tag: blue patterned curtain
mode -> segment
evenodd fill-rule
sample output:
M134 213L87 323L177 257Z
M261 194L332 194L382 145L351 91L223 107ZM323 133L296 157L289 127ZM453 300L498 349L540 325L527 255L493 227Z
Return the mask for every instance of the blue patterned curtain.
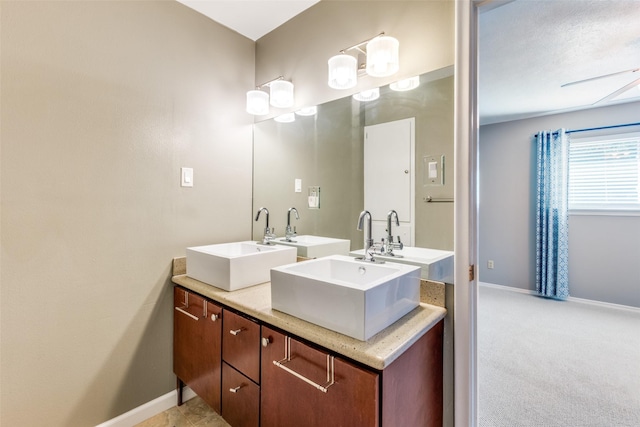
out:
M568 281L568 176L569 166L568 162L569 146L568 138L563 128L562 129L554 133L545 131L538 132L536 137L537 149L537 188L536 233L536 290L539 295L559 299L565 299L569 296Z

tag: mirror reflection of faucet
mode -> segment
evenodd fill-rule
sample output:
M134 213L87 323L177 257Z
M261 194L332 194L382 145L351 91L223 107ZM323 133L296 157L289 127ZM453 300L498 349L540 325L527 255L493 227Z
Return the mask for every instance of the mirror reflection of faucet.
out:
M265 220L266 220L264 232L263 240L260 244L267 245L272 245L276 244L273 241L275 238L274 228L269 229L269 212L267 208L261 207L258 211L254 221L258 221L261 213L264 212L265 214Z
M297 234L295 225L292 230L291 223L291 213L294 212L295 214L296 220L300 220L299 214L296 208L292 207L288 209L287 216L287 223L285 231L285 237L284 241L291 242L297 242L294 240L292 240L292 237L295 237Z
M395 249L402 250L404 246L400 239L400 235L397 236L397 243L394 243L393 239L394 239L392 232L392 220L395 215L395 223L399 228L399 220L397 212L394 210L390 210L387 215L387 237L382 239L381 254L388 256L393 256L399 258L403 256L396 254L392 251Z

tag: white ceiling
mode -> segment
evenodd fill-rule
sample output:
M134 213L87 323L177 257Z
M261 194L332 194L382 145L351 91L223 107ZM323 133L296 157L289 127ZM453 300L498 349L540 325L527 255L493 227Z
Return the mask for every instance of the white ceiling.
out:
M640 72L630 72L561 88L563 84L627 70L640 69L640 0L497 0L498 7L482 9L479 26L479 109L481 125L558 112L596 107L618 102L640 101L640 86L631 88L613 100L597 102L632 82L640 83ZM187 6L255 41L320 0L177 0Z
M563 84L627 70L640 69L640 0L558 0L552 1L530 0L516 0L480 14L479 33L479 110L482 124L492 123L545 114L554 111L567 111L609 105L611 101L597 102L631 82L640 83L640 72L630 72L562 88ZM633 87L611 102L620 102L640 101L640 87Z
M201 13L219 23L237 32L254 41L276 28L321 0L189 0L176 0L181 3Z

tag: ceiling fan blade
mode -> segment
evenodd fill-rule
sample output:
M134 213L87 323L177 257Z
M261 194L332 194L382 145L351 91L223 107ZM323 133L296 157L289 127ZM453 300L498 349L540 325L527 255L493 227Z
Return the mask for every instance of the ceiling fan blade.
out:
M594 105L608 101L615 98L616 97L621 94L634 87L640 85L640 78L639 78L635 80L626 85L612 93L594 103L593 105Z
M565 87L573 85L587 82L596 80L613 76L632 72L636 72L640 71L640 68L635 68L637 69L633 69L621 71L609 74L599 76L586 79L572 82L561 85L561 87Z

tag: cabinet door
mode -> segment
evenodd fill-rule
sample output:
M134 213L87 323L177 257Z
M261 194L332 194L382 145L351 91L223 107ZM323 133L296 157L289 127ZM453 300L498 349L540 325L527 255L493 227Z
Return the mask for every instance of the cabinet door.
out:
M259 415L260 387L242 374L231 367L227 363L223 362L222 381L222 416L232 427L259 427Z
M338 427L374 427L379 425L379 404L378 373L359 367L337 357L333 358L325 353L262 325L262 337L270 342L262 350L261 365L262 369L261 388L261 427L323 427L327 426ZM327 388L325 393L308 382L324 386L330 381L332 366L334 383ZM290 371L275 365L274 361L283 363Z
M222 308L198 295L177 287L174 290L174 346L173 359L174 373L199 396L216 411L220 412L221 402L220 390L221 384L221 322Z

